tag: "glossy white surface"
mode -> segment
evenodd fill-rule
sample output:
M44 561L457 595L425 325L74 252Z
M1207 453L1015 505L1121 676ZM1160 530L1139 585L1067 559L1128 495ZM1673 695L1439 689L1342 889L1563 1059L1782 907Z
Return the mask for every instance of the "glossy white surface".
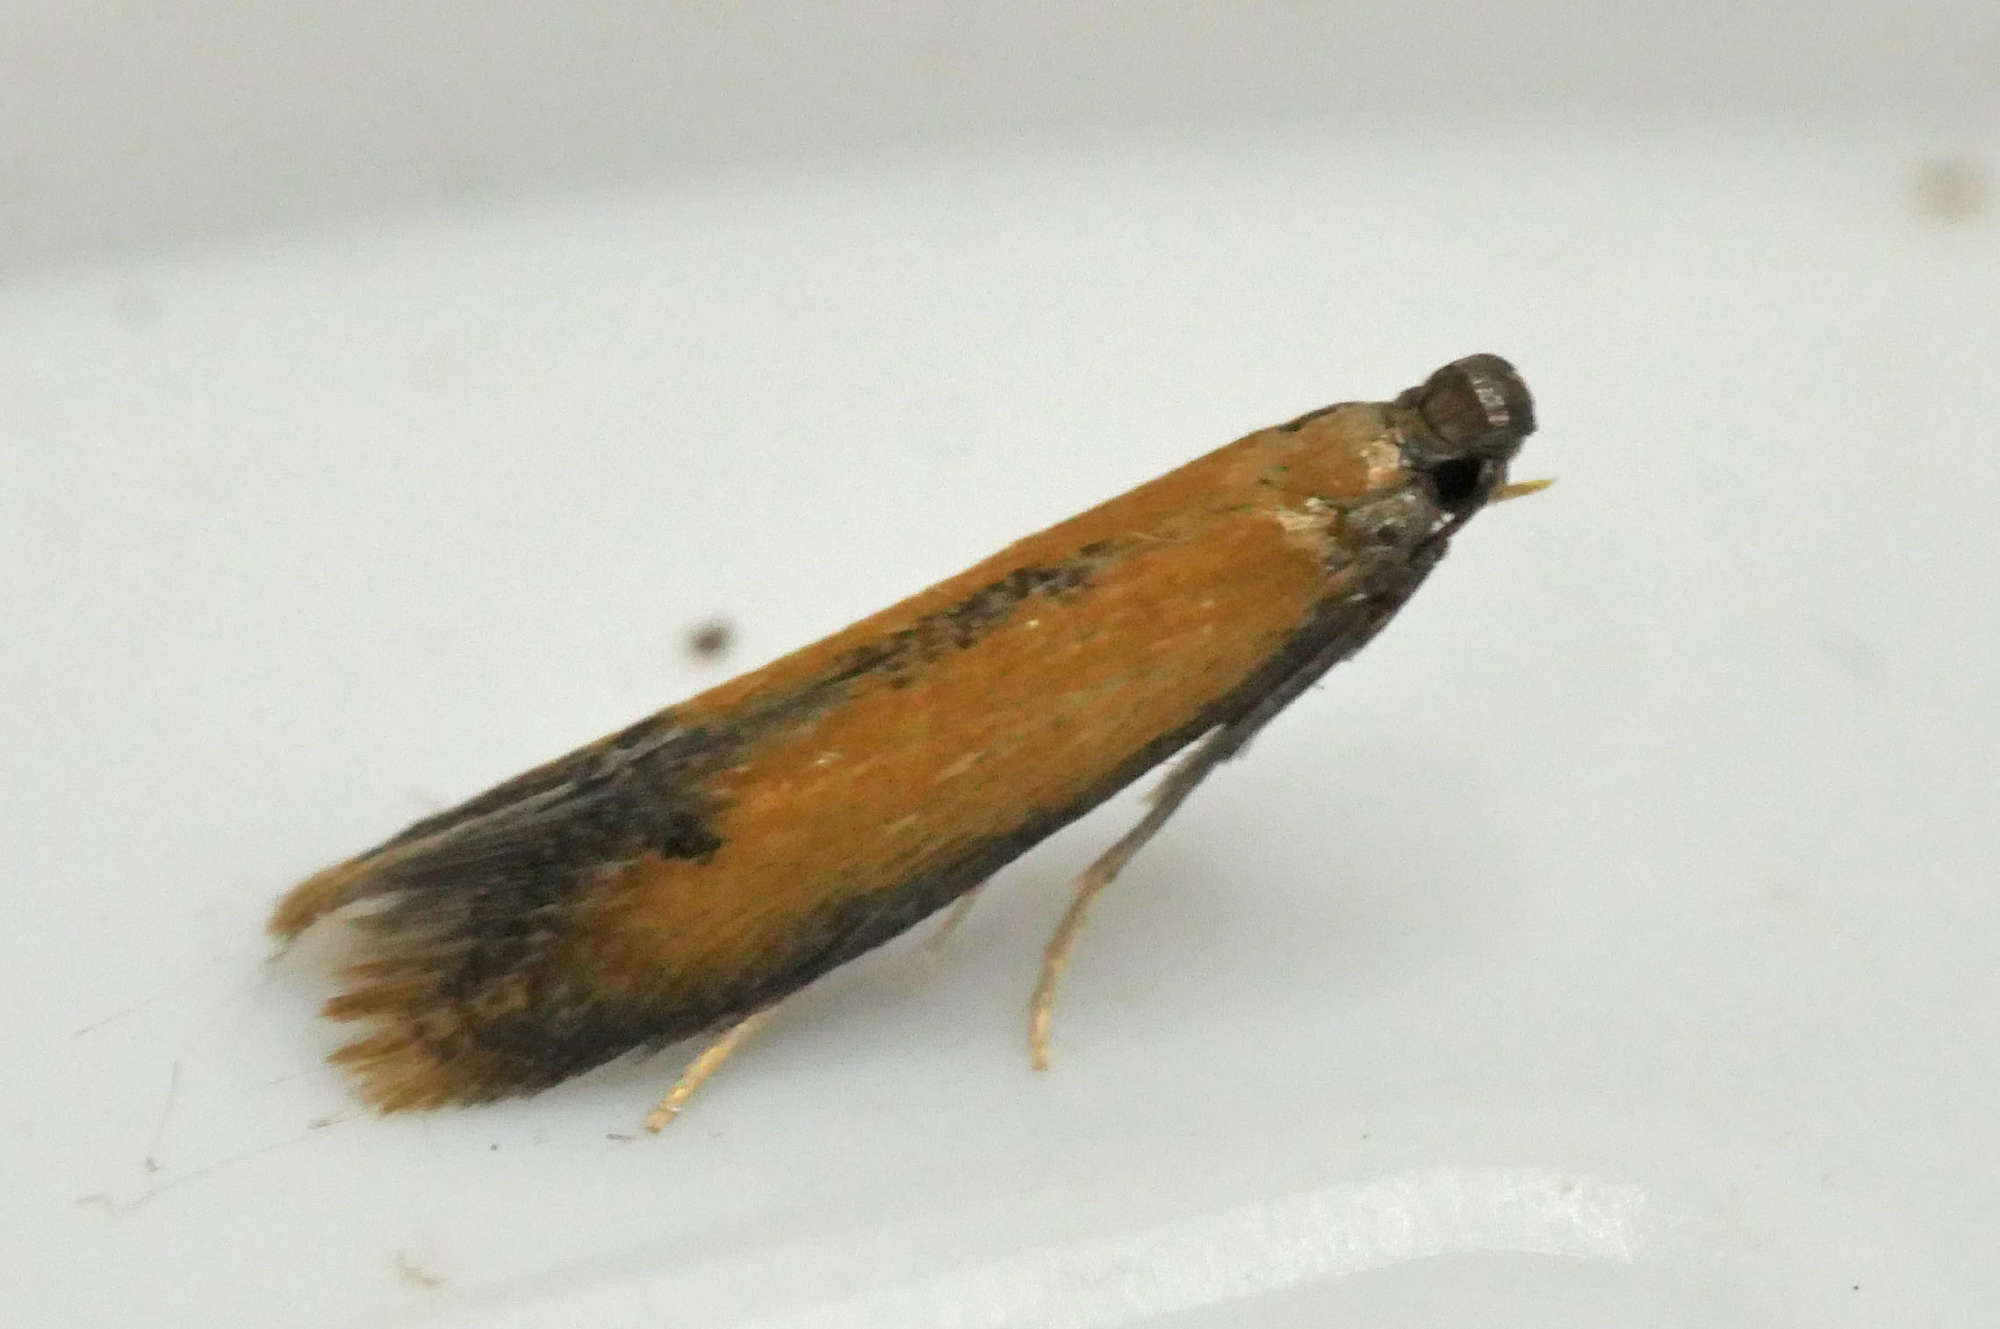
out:
M1998 686L1993 363L2000 358L2000 137L1946 108L1830 129L1809 118L1662 124L1243 123L1203 136L1141 124L1084 144L967 142L369 219L18 273L0 300L0 541L11 630L0 648L5 897L0 1270L24 1324L1852 1325L1978 1322L2000 1297L1994 1187ZM1213 780L1102 902L1064 988L1051 1073L1027 1071L1023 1002L1067 878L1134 815L1130 795L1011 867L940 956L901 942L810 989L657 1140L625 1140L675 1059L621 1065L519 1104L382 1121L356 1115L329 1069L314 953L268 965L262 914L290 880L420 813L798 644L1245 430L1335 399L1386 395L1474 349L1510 355L1536 390L1543 424L1518 472L1560 477L1550 493L1482 516L1402 619ZM1983 206L1942 209L1922 164L1947 155L1988 178ZM689 658L685 631L723 613L741 636L721 665Z

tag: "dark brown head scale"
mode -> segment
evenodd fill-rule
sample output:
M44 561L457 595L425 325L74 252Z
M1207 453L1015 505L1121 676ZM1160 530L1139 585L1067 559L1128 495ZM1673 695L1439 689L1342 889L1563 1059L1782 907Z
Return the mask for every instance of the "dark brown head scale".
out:
M1509 459L1535 427L1532 397L1512 365L1498 355L1477 354L1453 362L1436 371L1416 393L1415 407L1438 440L1454 455L1499 460Z

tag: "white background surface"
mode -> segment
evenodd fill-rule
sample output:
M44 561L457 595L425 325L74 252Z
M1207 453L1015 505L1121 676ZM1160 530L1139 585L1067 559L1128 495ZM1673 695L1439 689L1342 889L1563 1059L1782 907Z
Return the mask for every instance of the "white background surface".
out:
M21 1324L359 1324L1794 1325L1975 1323L2000 1299L1995 1194L1995 556L2000 21L1987 4L1620 21L1564 4L1467 19L1444 7L1105 7L1086 20L916 5L637 18L616 6L436 8L416 29L270 2L146 25L28 3L6 19L0 244L0 527L9 629L0 648L8 1092L0 1098L0 1273ZM812 988L658 1140L623 1140L676 1061L620 1065L520 1104L391 1120L359 1116L330 1070L312 954L268 964L262 915L289 881L428 810L828 630L1215 444L1329 400L1384 396L1474 349L1510 355L1537 391L1543 424L1519 470L1561 478L1551 493L1483 516L1398 624L1213 781L1102 903L1066 985L1049 1075L1027 1071L1022 1005L1068 877L1131 818L1128 797L1011 867L941 956L900 943ZM741 630L723 665L688 658L687 629L720 613ZM1939 203L1936 160L1986 200Z

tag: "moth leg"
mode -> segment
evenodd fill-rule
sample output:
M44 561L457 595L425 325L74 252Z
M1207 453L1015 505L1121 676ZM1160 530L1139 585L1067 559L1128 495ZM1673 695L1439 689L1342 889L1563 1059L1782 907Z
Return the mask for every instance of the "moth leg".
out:
M1364 605L1354 605L1354 622L1328 634L1326 645L1260 697L1254 706L1210 731L1170 773L1152 797L1152 805L1143 819L1077 877L1072 900L1045 950L1041 971L1030 1001L1029 1039L1033 1069L1047 1070L1049 1033L1053 1002L1060 979L1092 901L1157 832L1210 772L1242 750L1259 729L1318 680L1329 668L1362 647L1387 619L1370 615Z
M643 1125L648 1132L657 1133L674 1120L697 1089L745 1042L769 1020L777 1008L773 1005L755 1012L732 1025L704 1049L689 1065L667 1094L646 1116Z
M1206 775L1240 748L1249 735L1237 735L1233 724L1216 729L1177 765L1153 796L1151 808L1138 823L1081 873L1075 882L1073 898L1045 949L1040 975L1031 997L1029 1033L1032 1067L1038 1071L1048 1068L1048 1044L1053 1002L1060 978L1092 902L1139 850L1159 830Z
M954 902L943 921L926 942L926 949L934 953L942 951L949 939L970 912L979 892L983 887L983 883L968 890Z

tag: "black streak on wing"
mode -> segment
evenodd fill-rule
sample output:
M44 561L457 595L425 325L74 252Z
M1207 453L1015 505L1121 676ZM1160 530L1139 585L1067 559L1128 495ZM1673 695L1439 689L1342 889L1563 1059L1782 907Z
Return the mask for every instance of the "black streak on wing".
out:
M661 750L671 747L684 751L701 746L705 735L680 726L670 710L647 717L601 741L508 780L449 809L417 821L370 851L368 856L434 836L494 814L536 806L579 791L602 787L620 771L642 762L657 764Z

